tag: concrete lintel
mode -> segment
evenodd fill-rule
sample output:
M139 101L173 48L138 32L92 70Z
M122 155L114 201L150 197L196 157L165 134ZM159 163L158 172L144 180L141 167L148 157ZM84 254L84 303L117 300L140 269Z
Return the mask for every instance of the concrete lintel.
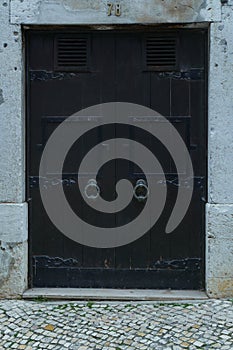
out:
M184 23L221 21L221 2L214 0L185 0L181 1L159 0L126 0L113 1L99 0L26 0L11 0L11 23L20 24L113 24L151 23ZM121 7L120 14L116 15L115 3L119 3ZM109 15L109 3L114 5L111 11L111 15Z

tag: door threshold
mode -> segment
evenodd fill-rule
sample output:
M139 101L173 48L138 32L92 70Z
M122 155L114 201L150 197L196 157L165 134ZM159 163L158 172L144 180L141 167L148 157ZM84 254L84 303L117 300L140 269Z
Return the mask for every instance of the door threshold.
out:
M23 299L31 299L42 298L52 300L81 300L112 301L171 301L204 300L208 299L206 293L202 291L190 290L160 290L126 289L120 289L76 288L33 288L29 289L23 293Z

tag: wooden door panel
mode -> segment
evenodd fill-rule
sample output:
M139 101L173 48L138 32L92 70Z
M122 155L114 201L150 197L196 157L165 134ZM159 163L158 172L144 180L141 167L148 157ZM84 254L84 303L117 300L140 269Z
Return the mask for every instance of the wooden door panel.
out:
M27 192L30 210L30 237L31 285L41 287L160 288L189 289L201 289L204 285L204 213L206 170L206 31L186 29L167 32L160 29L148 32L138 30L133 33L129 31L104 31L80 30L76 28L68 30L41 31L31 30L26 33L27 49L27 74L28 188ZM173 233L165 234L165 228L175 203L178 189L176 167L165 147L146 132L132 126L118 125L99 127L95 120L85 122L92 123L93 129L73 145L66 158L63 170L63 186L65 194L74 212L99 227L115 227L131 221L142 211L145 203L139 202L134 198L128 208L114 215L99 214L85 204L78 189L78 179L80 180L82 191L93 175L91 171L87 173L78 172L78 165L87 152L97 144L102 144L96 163L101 159L110 146L109 139L125 138L123 147L126 157L130 157L130 161L116 159L102 166L96 178L103 198L110 201L116 199L115 184L120 178L127 178L135 186L137 180L150 175L155 187L161 179L161 174L145 174L135 163L137 156L134 149L128 146L127 139L137 140L151 150L162 164L168 190L165 208L157 223L146 234L136 241L121 247L104 249L87 247L77 243L64 236L50 221L43 207L39 192L39 164L44 146L55 128L66 118L84 108L106 102L131 102L151 108L168 119L180 134L190 152L194 169L194 191L191 204L185 217ZM87 39L87 60L84 67L79 66L81 61L71 68L66 64L67 50L62 56L57 45L57 38L69 38L68 45L61 41L61 48L66 48L79 37ZM163 56L163 46L159 55L155 56L153 51L164 38L166 38L164 45L168 45L169 54L176 54L176 64L172 67L167 65L171 58ZM56 191L56 174L47 174L46 185L49 191ZM156 60L157 68L151 66L151 60ZM187 173L186 164L183 164L182 174ZM154 208L150 208L152 218ZM62 69L59 62L66 66Z

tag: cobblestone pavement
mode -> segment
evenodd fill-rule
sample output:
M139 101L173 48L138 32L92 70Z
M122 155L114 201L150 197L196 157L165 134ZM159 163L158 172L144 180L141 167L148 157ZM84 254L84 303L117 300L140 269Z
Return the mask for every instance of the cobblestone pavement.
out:
M203 302L181 303L170 303L150 302L146 303L104 302L59 302L43 301L38 299L37 301L0 300L0 349L63 349L78 350L100 349L104 350L139 349L171 350L186 349L215 349L222 350L233 349L233 301L207 300Z

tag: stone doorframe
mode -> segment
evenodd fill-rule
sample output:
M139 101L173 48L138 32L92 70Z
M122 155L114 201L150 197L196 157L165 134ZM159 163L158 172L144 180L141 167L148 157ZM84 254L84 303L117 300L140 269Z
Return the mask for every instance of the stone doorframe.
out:
M28 212L25 195L25 92L24 75L25 71L23 29L33 25L41 26L52 25L91 25L98 29L111 29L111 25L124 24L177 24L181 27L209 27L209 69L208 92L208 202L206 206L206 292L211 297L233 297L233 188L230 174L233 174L233 163L231 147L233 140L233 40L232 32L233 20L233 0L185 0L174 2L167 0L147 0L145 5L145 0L121 0L117 1L95 0L23 0L0 0L0 188L0 296L15 297L22 295L28 284ZM121 13L116 15L114 8L119 4ZM113 4L110 17L108 2Z

